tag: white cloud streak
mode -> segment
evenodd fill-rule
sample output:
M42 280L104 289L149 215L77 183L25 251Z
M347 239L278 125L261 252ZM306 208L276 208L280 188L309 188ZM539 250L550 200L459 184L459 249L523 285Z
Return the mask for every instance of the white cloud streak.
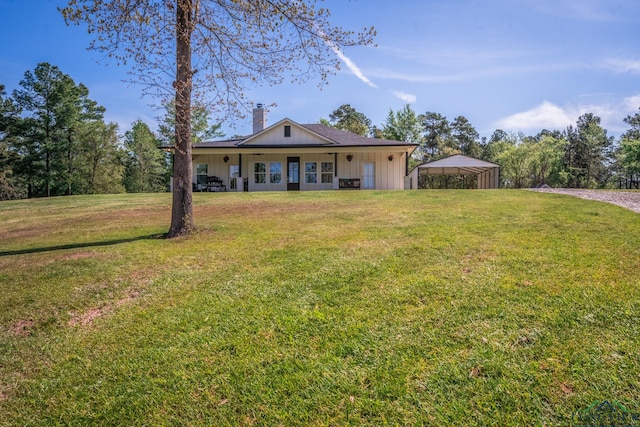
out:
M605 69L618 73L623 73L640 74L640 59L629 59L615 58L606 60L603 65Z
M583 64L573 63L556 63L552 64L530 65L495 67L479 68L463 72L451 72L440 74L423 74L415 73L413 74L386 69L377 69L368 74L381 79L385 79L402 81L412 83L448 83L464 81L471 81L480 79L497 77L507 75L512 75L538 73L556 71L562 71L574 69L581 69L587 67Z
M357 78L369 86L373 88L377 88L378 87L365 76L357 65L348 57L343 53L337 45L327 38L323 31L314 25L314 27L319 34L323 37L325 42L332 50L338 57Z
M334 52L347 67L357 78L369 86L373 88L377 88L377 86L366 77L355 63L348 57L338 49L338 48L331 44L329 45Z
M408 94L400 91L392 91L393 95L395 96L406 103L411 104L415 104L417 100L416 96L412 94Z

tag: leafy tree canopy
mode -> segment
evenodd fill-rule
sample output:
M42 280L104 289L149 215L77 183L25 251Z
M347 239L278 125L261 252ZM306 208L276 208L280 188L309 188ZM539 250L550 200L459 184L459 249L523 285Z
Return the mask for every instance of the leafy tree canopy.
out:
M366 137L371 133L371 128L372 124L371 120L362 113L358 111L349 104L343 104L329 115L329 120L323 123L332 127L343 130Z
M194 105L191 109L191 137L192 143L197 144L209 140L223 138L225 135L221 128L221 123L214 124L210 124L211 116L211 112L205 105ZM165 112L164 116L160 118L160 123L158 131L160 139L167 145L173 145L175 142L175 101L171 100L162 102Z
M385 139L419 143L422 138L420 121L418 116L408 103L400 110L396 112L390 109L382 129L382 134Z

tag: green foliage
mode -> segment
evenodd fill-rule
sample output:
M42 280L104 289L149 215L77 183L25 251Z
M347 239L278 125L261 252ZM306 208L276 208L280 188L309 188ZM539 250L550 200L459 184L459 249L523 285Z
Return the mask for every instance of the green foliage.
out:
M214 139L224 138L225 134L221 130L221 123L215 124L210 124L211 111L202 105L195 105L191 107L191 143L196 144ZM158 133L160 139L164 145L171 146L175 144L175 100L161 103L165 109L165 114L160 120Z
M372 123L370 119L366 117L363 113L359 112L349 104L343 104L329 115L329 120L324 119L321 123L335 128L343 130L365 137L369 136L372 131Z
M19 156L15 151L11 150L10 142L15 136L14 130L20 121L19 110L11 98L6 96L4 85L0 84L0 200L5 200L16 199L24 197L24 189L14 171L14 165L19 161Z
M499 164L501 168L501 188L524 188L545 185L556 187L565 186L567 178L564 169L563 161L565 152L566 140L561 136L543 133L535 137L528 137L522 134L514 134L498 130L484 147L482 157L486 160Z
M640 365L640 299L637 290L640 279L640 216L616 206L556 195L506 190L501 191L234 193L194 193L200 232L182 240L158 239L165 230L169 194L68 197L0 203L0 424L13 425L454 425L477 426L570 425L572 414L600 399L618 400L634 414L640 411L637 382Z
M563 160L567 142L565 138L546 134L534 139L529 139L532 146L531 156L532 155L531 165L532 179L531 186L546 185L557 187L562 187L566 186L568 176L564 169Z
M423 138L421 146L422 158L423 162L434 160L440 157L445 157L446 147L451 145L452 132L451 127L446 117L434 112L428 112L420 117L422 126Z
M468 120L463 116L457 116L450 125L453 145L452 148L467 156L477 158L480 156L479 135L478 133Z
M126 132L124 142L127 152L126 171L124 184L127 192L151 192L166 191L169 184L169 170L166 156L159 148L159 142L146 124L140 120L138 120L132 124L132 129Z
M422 140L420 121L414 110L413 110L408 103L404 108L394 113L394 111L390 110L383 126L382 131L383 138L393 140L418 143Z
M637 176L640 175L640 139L632 139L624 138L621 142L621 157L625 172L629 175L633 176L633 175Z
M502 185L506 188L524 188L530 186L530 173L532 169L532 165L533 157L532 148L530 144L520 142L515 144L504 144L503 148L500 153L496 158L496 162L501 165L501 178L503 181Z
M119 193L126 191L123 185L124 171L124 165L123 158L125 154L121 149L117 133L119 127L114 123L106 124L101 121L82 123L77 134L82 142L79 166L76 173L78 177L77 181L81 183L78 190L82 194Z
M18 155L10 149L6 141L0 139L0 200L9 200L23 198L24 196L23 190L18 179L15 176L13 170L13 166L18 160Z
M112 161L100 164L96 157L96 133L88 131L89 128L109 127L103 123L104 108L89 98L89 90L82 84L77 84L57 67L46 63L40 63L33 72L28 70L20 83L21 89L14 91L15 106L23 113L20 120L16 120L9 133L9 148L15 157L13 161L13 173L24 186L27 197L79 194L97 192L117 192L122 190L118 162ZM114 127L111 139L111 149L117 151L117 138ZM101 185L97 185L97 179L101 176L106 177ZM108 164L109 170L103 171Z
M630 139L634 139L636 140L640 139L640 111L631 116L631 114L622 120L631 127L622 135L622 138Z
M623 176L622 180L626 182L625 188L640 188L640 112L637 112L635 115L626 117L623 121L632 127L621 136L620 149L618 153L618 158Z
M26 115L19 133L21 138L16 141L17 150L21 157L21 161L17 168L17 172L24 176L27 182L29 197L36 196L52 196L52 187L57 187L60 183L59 176L64 169L60 161L63 151L63 144L64 126L67 121L65 105L68 101L64 95L71 90L68 86L73 84L69 77L60 71L58 67L45 63L40 63L33 72L27 70L20 84L22 89L14 91L14 99L17 104Z
M463 116L458 116L450 123L446 117L434 112L428 112L418 117L420 124L421 137L418 141L421 145L418 155L422 157L423 162L430 161L456 154L461 154L472 157L478 158L481 154L481 148L478 141L479 137L478 133L468 120Z
M586 188L605 187L611 175L608 165L611 162L613 139L607 136L607 131L600 126L600 118L589 113L579 117L576 127L570 126L566 130L567 142L564 161L568 177L568 186L578 188Z

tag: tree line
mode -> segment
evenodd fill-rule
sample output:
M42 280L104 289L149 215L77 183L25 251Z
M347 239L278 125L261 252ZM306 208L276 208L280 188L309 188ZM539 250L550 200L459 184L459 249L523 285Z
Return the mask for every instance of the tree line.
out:
M171 172L170 158L158 147L173 144L175 136L175 105L173 101L163 102L164 115L159 118L159 127L156 133L142 120L136 120L123 135L119 135L118 125L104 121L105 109L89 98L89 89L49 63L41 63L32 71L27 71L12 95L8 95L0 83L0 200L78 194L168 191ZM420 145L410 160L410 167L459 153L499 164L501 168L501 188L521 188L539 186L586 188L638 188L640 184L640 112L623 120L630 128L616 140L601 125L601 118L589 112L580 116L575 124L562 131L543 130L535 135L495 130L490 138L482 138L465 116L458 116L451 120L436 112L416 113L409 104L397 111L390 110L381 126L373 125L371 120L347 103L332 112L327 119L320 119L320 123L364 136L414 142ZM210 112L203 106L195 105L191 111L192 131L191 140L195 143L223 136L220 124L210 125ZM440 177L422 177L421 187L430 188L474 187L475 176Z
M34 70L26 72L17 89L10 96L0 83L0 200L80 194L169 191L170 157L158 148L163 145L171 144L174 137L175 107L173 102L163 103L164 116L159 119L159 130L154 133L148 125L139 119L132 123L131 128L120 136L117 124L106 122L104 118L105 109L90 98L88 88L81 83L77 83L57 67L46 63L40 63ZM202 107L195 106L192 111L194 143L220 135L220 125L209 125L209 112Z
M501 168L501 188L522 188L540 186L584 188L640 188L640 111L623 119L630 128L616 140L602 127L600 118L592 113L581 114L575 125L570 125L564 130L543 130L533 136L496 129L490 138L482 138L466 117L458 116L451 121L441 114L429 111L419 115L408 105L397 111L390 110L383 124L379 127L372 124L371 120L348 104L344 104L330 114L328 119L320 119L321 123L365 136L412 142L420 144L411 161L410 167L456 154L461 154L499 164ZM440 177L442 176L422 177L421 186L431 188L454 188L475 186L475 176Z

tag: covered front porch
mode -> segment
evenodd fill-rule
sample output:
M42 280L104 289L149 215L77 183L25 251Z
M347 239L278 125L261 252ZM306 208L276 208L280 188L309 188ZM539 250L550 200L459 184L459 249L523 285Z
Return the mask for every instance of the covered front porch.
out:
M405 181L408 153L401 148L374 151L355 148L350 150L337 151L311 150L301 150L293 152L289 150L277 149L258 151L245 151L209 152L205 148L193 154L193 191L298 191L309 191L351 189L370 189L399 190L405 188Z

